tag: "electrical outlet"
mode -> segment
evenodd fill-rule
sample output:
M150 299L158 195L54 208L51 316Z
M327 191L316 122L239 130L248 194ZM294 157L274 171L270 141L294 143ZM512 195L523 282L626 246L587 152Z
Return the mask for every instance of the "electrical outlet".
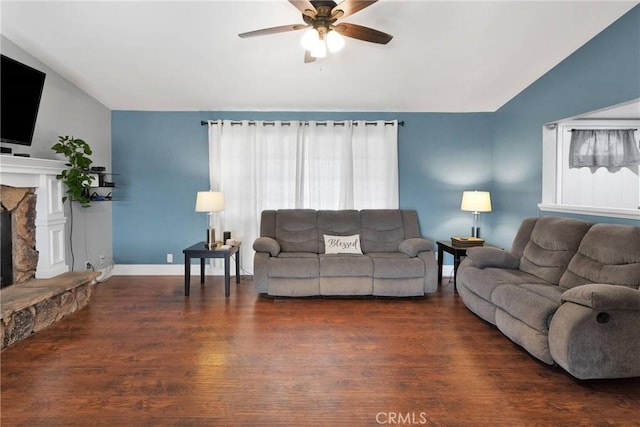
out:
M85 269L88 270L93 270L93 268L92 264L88 261L86 261L85 264Z
M167 263L173 263L173 254L169 253L168 253L166 257Z

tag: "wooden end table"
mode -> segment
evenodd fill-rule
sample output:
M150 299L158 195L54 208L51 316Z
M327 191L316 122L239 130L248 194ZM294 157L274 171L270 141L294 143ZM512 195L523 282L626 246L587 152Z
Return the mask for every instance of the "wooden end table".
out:
M190 292L190 278L191 274L190 270L192 258L200 258L200 284L204 285L205 258L224 258L225 282L225 297L230 297L230 257L235 254L235 272L236 284L240 283L240 254L239 249L240 245L222 249L208 249L205 242L201 241L183 250L185 261L185 271L184 276L185 296L189 296Z

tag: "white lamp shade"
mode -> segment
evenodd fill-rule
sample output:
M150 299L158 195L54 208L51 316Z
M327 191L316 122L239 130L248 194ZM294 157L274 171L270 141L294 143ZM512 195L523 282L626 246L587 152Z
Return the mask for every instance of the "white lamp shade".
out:
M197 192L197 196L195 210L197 212L209 212L220 211L224 210L224 193L220 192L208 191L201 191Z
M484 191L464 191L462 196L461 209L462 211L481 212L491 212L492 210L490 195L490 192Z

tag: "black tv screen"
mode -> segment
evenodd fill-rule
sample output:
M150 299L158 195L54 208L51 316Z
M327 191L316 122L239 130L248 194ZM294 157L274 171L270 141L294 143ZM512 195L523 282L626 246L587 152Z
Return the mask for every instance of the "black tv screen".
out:
M24 145L31 145L45 79L44 73L1 54L0 63L0 76L1 80L0 95L1 99L0 108L0 141L5 142Z

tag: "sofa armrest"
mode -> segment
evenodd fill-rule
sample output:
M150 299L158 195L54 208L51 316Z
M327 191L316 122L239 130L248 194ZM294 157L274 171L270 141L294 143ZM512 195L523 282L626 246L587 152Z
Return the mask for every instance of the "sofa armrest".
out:
M254 241L253 248L256 252L263 252L270 253L271 256L276 256L280 253L281 249L279 243L275 239L268 237L259 237Z
M411 257L416 257L420 252L431 251L433 250L433 243L429 240L422 238L410 238L402 241L399 245L398 250L402 252Z
M602 379L634 377L640 376L640 365L637 358L640 353L640 291L629 287L607 284L585 284L565 291L562 296L563 302L551 319L548 336L549 348L553 360L560 366L579 379Z
M611 310L615 309L624 310L636 310L640 311L640 290L618 285L604 284L587 284L572 288L564 292L561 297L563 302L570 302L597 310Z
M497 268L514 269L518 269L520 261L516 256L502 249L497 248L476 246L466 250L466 257L473 261L473 264L480 269L493 267Z

